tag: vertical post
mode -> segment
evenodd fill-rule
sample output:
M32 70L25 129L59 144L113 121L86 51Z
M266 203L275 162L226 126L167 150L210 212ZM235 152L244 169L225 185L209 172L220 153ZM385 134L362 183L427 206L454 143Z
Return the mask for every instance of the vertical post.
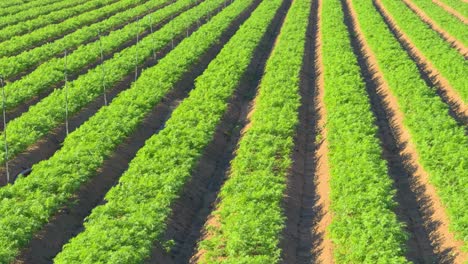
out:
M98 30L99 43L100 51L100 62L101 62L100 66L102 70L101 80L102 82L103 97L104 101L104 105L107 106L107 97L106 93L105 76L105 70L103 53L102 40L101 41L102 36L101 35L100 30Z
M138 28L137 29L136 39L135 52L135 82L136 82L138 75L138 50L139 36L140 24L140 20L138 20L137 25Z
M150 27L152 43L152 47L153 59L156 61L157 58L155 50L155 42L153 32L153 24L152 17L150 14L149 19Z
M4 156L5 162L7 184L10 182L9 165L8 142L7 144L7 133L6 114L6 98L4 86L4 80L2 75L0 75L0 84L2 88L2 99L3 97L2 104L3 114L4 140L5 158Z
M65 98L65 120L66 132L66 136L68 136L69 132L68 112L68 88L67 69L67 50L65 50L64 55L64 80Z
M172 31L172 33L174 33L174 27L173 23L171 23L173 20L173 15L171 15L171 22L170 22L172 26L171 25ZM173 35L171 41L171 46L173 50L174 48L174 35Z

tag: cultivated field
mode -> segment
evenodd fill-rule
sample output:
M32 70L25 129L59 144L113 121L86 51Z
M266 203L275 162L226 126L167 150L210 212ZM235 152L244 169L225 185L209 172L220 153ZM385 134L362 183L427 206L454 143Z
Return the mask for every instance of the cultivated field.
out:
M0 128L0 263L33 264L227 263L232 264L313 263L468 263L468 0L0 0L0 82L3 117Z

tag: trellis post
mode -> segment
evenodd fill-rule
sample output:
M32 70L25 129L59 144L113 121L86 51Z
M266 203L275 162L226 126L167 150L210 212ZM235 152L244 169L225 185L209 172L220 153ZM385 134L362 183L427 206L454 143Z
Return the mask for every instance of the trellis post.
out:
M104 101L104 105L107 106L107 97L106 92L105 77L106 73L105 71L104 60L102 42L102 38L100 30L98 30L99 43L100 51L100 59L101 65L100 65L102 72L101 80L102 82L103 97Z
M4 140L5 158L5 166L6 172L7 184L10 182L9 165L8 142L7 144L7 131L6 112L6 98L4 84L4 80L2 75L0 75L0 84L2 88L2 97L3 121L4 132L3 135Z
M67 66L67 50L65 50L64 53L64 81L65 99L65 120L66 134L68 137L69 131L68 110L68 85Z

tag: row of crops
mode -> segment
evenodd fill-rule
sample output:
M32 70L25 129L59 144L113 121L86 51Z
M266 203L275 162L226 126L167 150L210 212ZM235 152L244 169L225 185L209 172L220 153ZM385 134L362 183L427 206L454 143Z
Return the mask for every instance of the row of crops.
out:
M468 3L452 0L163 0L16 0L0 2L0 68L4 123L0 136L0 170L4 175L21 167L20 156L48 143L48 136L66 127L64 142L49 142L57 147L53 155L43 154L26 175L14 175L0 190L0 263L34 263L41 258L49 263L137 263L167 261L183 248L171 229L188 236L196 231L196 240L184 254L192 256L191 263L282 263L286 259L304 259L338 263L407 263L430 259L459 263L468 262L468 139L466 117L468 94L466 50L467 32L463 19ZM213 202L192 210L207 211L201 224L177 225L175 210L185 197L200 199L189 194L195 173L205 173L198 166L211 157L208 150L219 132L234 144L235 148L224 178L216 173L208 177L219 177L222 184ZM125 170L100 193L95 194L98 200L80 221L84 225L78 227L63 225L57 229L72 234L49 252L36 252L31 242L47 244L47 225L69 208L79 207L76 197L98 177L111 176L101 172L107 161L119 153L124 156ZM310 235L287 226L289 218L305 221L305 201L291 199L290 181L297 173L302 180L309 177L326 188L313 203L322 210L309 225ZM170 111L135 154L125 155L121 148L136 132L147 127L146 118L158 111L160 105L171 105ZM308 122L317 132L313 148L304 151L316 161L312 173L300 173L293 168L303 157L297 155L301 122ZM417 202L421 223L408 223L398 179L390 172L395 161L404 168L404 175L411 184L411 194ZM241 133L238 139L228 131L218 131L233 110L233 102L243 96L241 109L249 109L245 123L233 124ZM430 240L430 248L422 250L408 241L418 240L415 228ZM77 127L69 130L68 121L79 115L85 116ZM313 109L314 115L300 119L301 107ZM316 236L317 243L303 245L301 237ZM314 231L324 221L326 226L321 235ZM397 162L384 153L389 151L400 158ZM387 140L396 142L393 150L388 150ZM305 249L311 253L306 256L295 256ZM252 72L253 67L263 74L256 77ZM171 95L181 91L180 101ZM96 109L88 106L102 101Z
M169 10L173 12L178 11L177 5L170 5L165 8L159 8L164 4L170 1L151 1L114 15L100 22L87 26L81 28L53 42L24 51L17 55L0 58L0 66L5 69L4 78L9 79L20 74L34 66L50 59L66 50L70 53L74 51L73 55L78 54L77 49L84 50L84 54L99 56L102 48L103 55L109 54L108 49L108 45L115 44L114 50L129 41L128 36L132 41L138 32L124 32L135 27L135 19L141 19L144 23L137 23L140 27L157 25L161 18L165 18L164 13ZM99 39L100 47L94 47L88 50L92 46L91 41L95 40L97 33L106 35ZM153 9L160 9L156 12L152 12L147 17L140 17ZM127 25L122 29L118 29L124 22L134 22ZM83 58L83 63L90 63ZM123 38L127 35L127 39Z
M185 35L188 29L197 24L198 20L215 11L224 2L221 0L210 0L203 3L173 19L159 30L147 36L134 45L114 54L112 58L83 74L60 89L55 90L37 104L31 107L18 118L10 122L6 130L8 136L9 153L13 155L22 151L46 134L53 128L65 120L65 109L63 105L66 96L69 102L68 109L69 114L77 112L98 97L103 95L103 88L114 86L127 75L135 71L135 67L152 58L155 52L158 52L171 43L173 39L181 35ZM14 106L24 102L54 84L63 80L63 65L67 60L67 72L73 72L80 69L88 64L85 58L89 56L95 60L99 60L99 40L89 45L82 46L75 52L66 58L54 59L41 65L33 72L24 78L5 87L5 92L15 91L6 102L7 108L9 103ZM130 39L138 34L141 29L136 25L131 24L122 30L131 29L131 34L115 34L102 39L102 43L109 43L109 45L103 44L103 51L109 46L113 46L115 42L120 42L113 37ZM191 0L183 0L176 8L180 9ZM53 74L47 79L41 78L45 74ZM162 19L170 15L164 14ZM172 7L166 7L171 11ZM161 19L155 19L156 23Z
M29 47L35 43L43 43L55 37L59 37L68 32L78 29L80 26L90 24L96 22L99 18L108 16L114 12L123 10L128 7L134 5L134 1L125 1L117 2L114 0L108 0L103 3L100 1L96 0L86 3L83 7L81 6L76 7L78 16L77 17L73 17L56 25L54 24L49 24L49 20L40 17L35 20L45 20L43 21L35 21L30 25L21 23L6 27L0 30L1 35L0 40L6 42L2 44L2 50L0 56L3 56L17 52ZM55 20L58 22L64 18L60 17L56 19L50 18L53 22ZM110 4L110 5L99 8L96 11L92 9L103 5ZM18 36L31 30L35 30L30 33ZM92 10L88 12L80 13L86 10ZM69 11L69 9L64 10Z
M453 230L460 234L459 238L466 237L466 204L464 200L467 195L468 179L463 175L467 175L468 169L466 163L468 139L465 134L465 129L457 124L448 114L448 108L435 93L420 77L417 67L388 29L371 2L360 2L355 4L356 12L359 17L362 31L379 64L381 71L390 91L398 102L398 106L404 119L402 124L411 137L409 144L413 144L419 156L419 162L429 175L431 183L437 188L438 194L445 205L450 218ZM404 83L411 83L411 90L407 89Z

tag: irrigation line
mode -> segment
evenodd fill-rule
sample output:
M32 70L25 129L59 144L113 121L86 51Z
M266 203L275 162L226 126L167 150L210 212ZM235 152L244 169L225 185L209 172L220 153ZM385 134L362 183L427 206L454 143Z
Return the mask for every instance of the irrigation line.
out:
M7 185L10 181L9 167L8 150L7 135L6 112L6 98L4 86L4 80L2 75L0 75L0 84L2 88L2 94L3 102L2 100L3 117L4 137L5 158L5 164L7 180Z

